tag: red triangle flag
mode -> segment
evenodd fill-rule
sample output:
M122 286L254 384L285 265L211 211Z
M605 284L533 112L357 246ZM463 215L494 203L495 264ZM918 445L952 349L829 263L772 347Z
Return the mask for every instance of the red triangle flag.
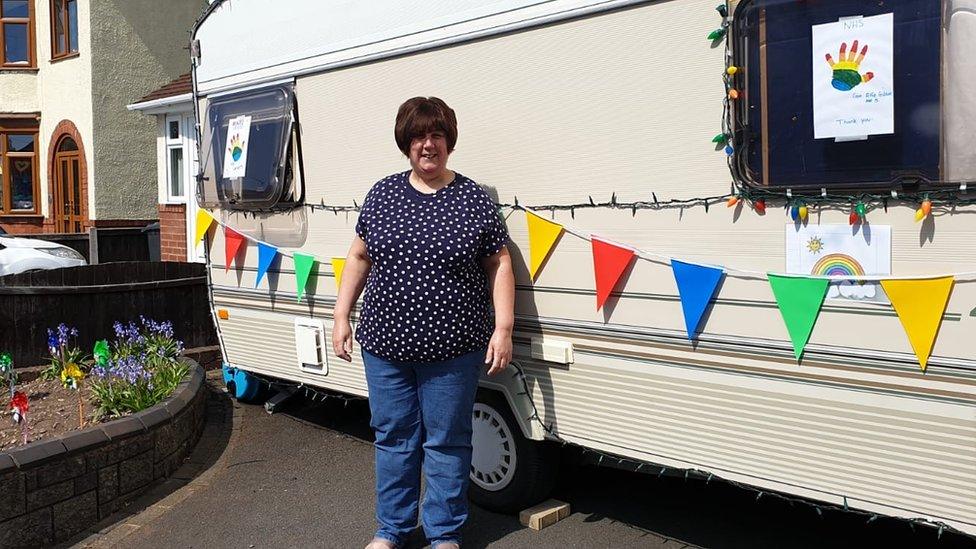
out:
M237 255L238 252L245 239L244 236L230 228L225 226L224 229L225 251L225 272L229 271L230 265Z
M615 244L592 237L591 241L594 265L598 310L604 305L621 276L635 257L634 249Z

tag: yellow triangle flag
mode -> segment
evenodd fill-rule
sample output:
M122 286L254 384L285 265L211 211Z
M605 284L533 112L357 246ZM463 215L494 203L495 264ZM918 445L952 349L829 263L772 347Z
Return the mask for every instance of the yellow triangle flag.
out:
M563 231L563 227L556 223L545 219L531 212L526 211L526 217L528 228L530 255L530 276L534 280L543 263L549 255L555 243Z
M331 261L334 274L337 293L339 289L341 284L342 271L343 271L346 259L342 257L333 257Z
M207 232L215 220L215 218L206 209L199 209L197 213L195 224L195 238L194 242L199 242Z
M929 357L936 339L954 282L954 278L950 276L933 279L897 280L882 280L881 284L892 304L902 324L920 364L922 370L925 371Z

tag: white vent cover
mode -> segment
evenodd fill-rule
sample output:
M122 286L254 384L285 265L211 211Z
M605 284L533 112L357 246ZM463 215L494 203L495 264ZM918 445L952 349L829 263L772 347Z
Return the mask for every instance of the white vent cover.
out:
M328 348L324 325L321 320L313 318L301 318L295 318L295 341L298 365L300 370L321 375L328 375Z

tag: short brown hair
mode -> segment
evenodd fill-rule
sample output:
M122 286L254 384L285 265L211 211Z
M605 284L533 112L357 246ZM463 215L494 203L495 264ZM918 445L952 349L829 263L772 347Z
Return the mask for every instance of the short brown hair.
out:
M436 97L414 97L406 101L399 107L395 124L395 139L398 146L404 155L409 155L409 150L412 139L423 136L430 132L441 131L445 134L449 153L454 150L457 139L457 122L455 112L442 100Z

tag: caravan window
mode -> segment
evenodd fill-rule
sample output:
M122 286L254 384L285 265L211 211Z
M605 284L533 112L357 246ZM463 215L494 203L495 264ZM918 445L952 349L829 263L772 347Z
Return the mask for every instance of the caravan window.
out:
M201 184L216 190L216 199L223 208L245 210L262 210L293 206L300 201L300 167L294 96L290 86L277 86L211 99L208 106L202 151L205 156Z
M733 167L738 179L746 184L798 190L827 188L918 189L970 180L976 175L976 152L966 135L976 122L976 75L966 67L976 44L976 23L958 8L959 3L928 0L798 2L794 0L743 0L735 9L731 32L733 63L742 69L733 79L740 98L730 102L737 150Z

